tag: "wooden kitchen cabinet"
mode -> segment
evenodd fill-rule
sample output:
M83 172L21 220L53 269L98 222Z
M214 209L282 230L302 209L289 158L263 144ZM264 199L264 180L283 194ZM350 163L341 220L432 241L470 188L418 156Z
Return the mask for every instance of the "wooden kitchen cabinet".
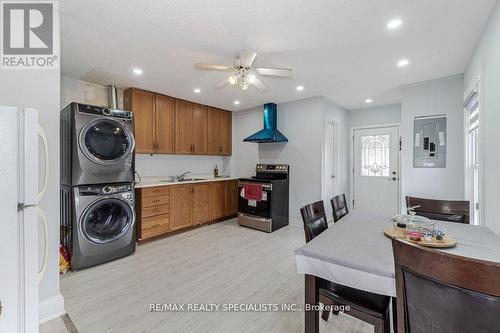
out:
M164 154L170 154L175 152L174 141L174 114L175 100L171 97L155 94L155 128L156 146L155 153Z
M220 116L220 125L221 123L220 135L221 155L225 155L228 156L232 154L232 116L231 112L225 111L221 111Z
M134 113L135 136L136 146L135 151L139 154L150 154L159 153L161 154L174 153L174 99L170 97L134 88L130 88L124 92L124 108Z
M136 147L136 154L167 154L232 155L232 116L231 112L210 107L131 87L124 92L124 108L134 113Z
M200 184L193 184L191 194L192 214L192 225L202 224L211 220L210 191L210 184L206 183Z
M155 94L153 93L133 88L132 88L125 91L124 96L124 109L134 112L135 136L136 145L135 148L136 153L142 153L151 154L155 152L155 125L156 121L155 116Z
M153 239L194 226L214 222L233 216L237 213L238 188L237 180L218 180L185 184L140 188L136 189L136 203L138 238L140 243L149 239Z
M214 108L208 107L208 125L207 146L208 154L215 155L232 155L232 116L230 112Z
M208 110L207 106L202 105L198 104L194 104L192 112L192 144L193 148L192 150L192 154L207 154L207 146L208 114Z
M193 103L187 101L181 100L175 100L175 153L180 154L191 154L193 151L193 145L192 141L193 133L193 124L192 120L193 110Z
M211 214L211 219L217 219L223 217L225 212L225 182L221 181L215 181L210 184L211 189L210 190Z
M217 155L221 154L221 137L220 133L221 129L220 122L220 116L221 110L209 107L208 109L207 144L207 153L211 155Z
M236 180L228 180L230 181L225 181L225 207L224 205L225 212L225 216L237 214L238 208L238 194L239 196L238 187L238 181Z
M191 196L192 186L187 184L185 185L176 185L170 186L170 230L173 231L183 228L191 226Z
M170 208L170 187L155 187L153 188L148 188L138 189L136 192L136 200L137 204L136 209L137 219L139 227L137 227L139 240L151 238L167 233L170 229L170 218L169 214Z

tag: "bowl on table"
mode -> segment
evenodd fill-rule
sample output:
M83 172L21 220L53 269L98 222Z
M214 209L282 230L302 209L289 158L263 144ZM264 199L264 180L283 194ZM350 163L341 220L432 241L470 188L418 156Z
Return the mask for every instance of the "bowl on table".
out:
M403 214L401 215L395 215L392 219L396 228L398 223L404 223L406 226L406 232L417 232L422 234L426 231L433 231L436 223L429 219L425 217L416 215Z

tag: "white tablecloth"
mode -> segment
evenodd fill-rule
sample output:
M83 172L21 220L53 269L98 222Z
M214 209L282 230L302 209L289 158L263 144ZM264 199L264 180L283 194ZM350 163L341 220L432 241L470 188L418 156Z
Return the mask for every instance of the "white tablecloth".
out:
M331 224L329 228L304 246L295 251L296 267L299 273L312 275L347 286L388 296L396 296L394 266L391 240L383 234L383 228L392 225L390 213L381 211L352 211L335 224ZM490 261L500 262L500 237L486 227L447 222L437 222L436 228L442 230L457 241L457 246L442 251L464 256Z

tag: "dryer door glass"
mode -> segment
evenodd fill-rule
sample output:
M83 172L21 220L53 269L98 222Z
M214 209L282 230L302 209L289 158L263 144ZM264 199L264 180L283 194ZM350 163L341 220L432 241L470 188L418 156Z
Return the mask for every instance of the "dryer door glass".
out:
M84 133L84 147L94 160L107 162L120 161L127 157L132 149L132 138L128 130L121 125L120 123L103 120L95 123L88 127Z
M120 238L131 228L134 219L134 215L130 205L126 202L119 199L110 198L98 201L89 206L83 216L81 221L82 233L87 239L93 242L102 244L111 242Z

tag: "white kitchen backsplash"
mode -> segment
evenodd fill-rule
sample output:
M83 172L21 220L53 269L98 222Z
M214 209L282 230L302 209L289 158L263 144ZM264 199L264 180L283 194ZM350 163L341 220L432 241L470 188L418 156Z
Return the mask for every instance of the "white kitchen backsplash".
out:
M140 176L162 176L177 175L188 171L194 174L211 174L216 164L221 175L229 175L229 173L225 166L227 157L217 156L201 156L179 155L155 155L137 154L135 167Z

